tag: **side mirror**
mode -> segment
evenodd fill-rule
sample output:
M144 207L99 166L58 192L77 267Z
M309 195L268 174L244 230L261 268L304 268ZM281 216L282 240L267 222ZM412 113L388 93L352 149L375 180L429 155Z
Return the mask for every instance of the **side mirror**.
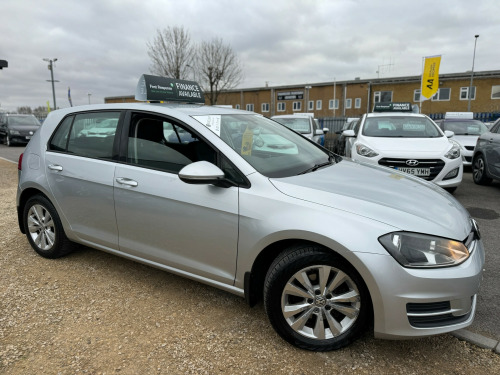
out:
M181 169L178 175L181 180L186 183L191 184L218 184L225 181L225 177L224 173L220 168L213 164L206 161L198 161L190 164Z
M454 132L449 130L445 130L444 133L447 138L450 138L454 136Z
M355 130L350 129L348 130L344 130L342 134L343 134L344 137L355 137L356 135L354 131Z
M320 129L316 129L314 133L314 135L323 135L324 133L324 131Z

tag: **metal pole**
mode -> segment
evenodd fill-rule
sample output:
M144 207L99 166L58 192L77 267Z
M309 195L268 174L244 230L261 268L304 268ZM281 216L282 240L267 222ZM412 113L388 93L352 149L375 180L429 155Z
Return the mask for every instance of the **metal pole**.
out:
M44 58L43 61L45 61L49 62L49 63L48 67L51 72L51 78L50 82L52 83L52 89L54 106L54 110L58 109L57 108L56 104L55 89L54 82L59 82L54 80L53 68L53 64L56 60L57 62L57 58L52 59Z
M479 36L480 35L475 35L474 51L473 56L472 68L471 75L470 84L468 94L468 104L467 111L470 112L471 110L471 101L472 91L473 79L474 69L475 55L476 49L477 39Z

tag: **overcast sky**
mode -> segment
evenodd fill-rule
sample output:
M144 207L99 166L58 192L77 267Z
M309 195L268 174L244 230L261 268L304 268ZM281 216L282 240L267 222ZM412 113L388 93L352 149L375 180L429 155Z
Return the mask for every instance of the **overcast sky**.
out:
M73 105L81 105L90 103L104 103L104 97L134 94L137 81L142 74L150 72L151 63L147 53L147 43L153 41L157 30L172 26L182 26L189 31L193 43L218 37L231 46L241 60L244 78L239 88L270 86L312 83L383 77L421 75L423 56L442 55L440 73L457 73L471 70L474 47L474 35L478 34L474 71L500 70L500 0L303 0L121 0L1 0L0 59L8 61L9 67L0 71L0 110L14 111L20 106L45 106L48 100L53 107L50 73L43 58L58 58L54 69L57 107L69 107L67 92L70 86Z

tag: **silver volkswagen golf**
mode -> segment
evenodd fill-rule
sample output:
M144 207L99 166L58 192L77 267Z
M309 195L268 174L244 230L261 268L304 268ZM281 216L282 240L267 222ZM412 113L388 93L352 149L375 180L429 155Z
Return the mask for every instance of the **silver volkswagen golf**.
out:
M321 351L337 349L349 344L371 326L376 337L397 339L433 335L464 328L473 322L484 259L484 251L477 225L464 208L449 194L430 182L387 168L342 159L285 127L255 113L200 104L203 95L194 84L148 76L142 76L135 96L139 99L159 100L158 91L164 90L171 100L198 101L194 104L166 103L103 104L68 108L52 112L30 142L20 160L17 206L20 229L38 254L48 258L56 258L71 252L79 243L193 279L244 297L251 306L262 300L271 324L283 339L301 348ZM106 123L106 136L87 131Z

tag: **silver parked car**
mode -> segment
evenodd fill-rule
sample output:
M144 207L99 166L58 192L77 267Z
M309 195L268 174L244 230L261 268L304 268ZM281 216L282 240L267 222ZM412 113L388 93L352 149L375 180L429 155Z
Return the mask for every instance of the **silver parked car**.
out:
M484 251L477 226L466 210L447 192L427 181L392 169L342 159L282 125L251 112L192 104L129 103L75 107L53 111L28 145L20 162L17 206L20 228L36 252L47 258L59 257L73 250L76 242L202 282L246 298L251 307L262 299L271 324L284 339L296 346L311 350L334 350L349 344L372 324L376 338L409 338L443 333L466 327L473 322L484 259ZM106 135L81 132L85 127L110 119L117 120L114 134ZM183 96L197 96L197 90L185 84ZM173 80L157 86L169 89L178 83Z

